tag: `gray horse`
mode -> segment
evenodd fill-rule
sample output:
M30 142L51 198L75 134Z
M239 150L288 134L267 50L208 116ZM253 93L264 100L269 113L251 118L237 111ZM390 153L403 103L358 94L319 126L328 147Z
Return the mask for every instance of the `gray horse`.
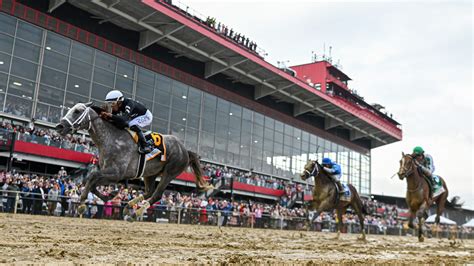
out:
M127 131L118 129L111 123L100 118L100 113L104 110L89 103L78 103L68 111L55 128L62 136L80 129L88 130L90 136L99 150L99 160L100 170L91 172L86 179L85 189L82 193L78 210L81 215L86 209L85 201L90 191L106 202L112 198L100 193L96 187L102 185L115 184L121 181L135 178L137 171L139 156L137 145ZM198 190L206 190L211 188L204 179L197 154L186 149L179 139L171 135L163 135L163 141L166 145L167 151L167 159L164 163L159 156L147 162L143 175L145 186L145 194L129 202L130 207L145 199L144 206L137 210L136 215L140 216L150 205L161 199L162 194L169 183L190 166L195 174L195 182ZM155 190L155 180L158 175L162 177Z

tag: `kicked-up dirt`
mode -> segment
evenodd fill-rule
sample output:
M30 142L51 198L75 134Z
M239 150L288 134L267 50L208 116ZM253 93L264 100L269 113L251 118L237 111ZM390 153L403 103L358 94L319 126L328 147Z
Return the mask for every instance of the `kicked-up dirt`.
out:
M143 222L130 223L123 221L99 220L25 215L16 215L0 213L0 263L121 263L169 263L200 264L211 263L215 264L246 263L269 264L366 263L376 264L383 263L412 263L447 264L474 263L474 240L425 239L425 243L419 243L416 237L379 236L367 235L367 242L357 241L357 235L342 234L339 241L334 240L335 234L327 233L299 231L288 231L241 228L219 228L210 226L163 224Z

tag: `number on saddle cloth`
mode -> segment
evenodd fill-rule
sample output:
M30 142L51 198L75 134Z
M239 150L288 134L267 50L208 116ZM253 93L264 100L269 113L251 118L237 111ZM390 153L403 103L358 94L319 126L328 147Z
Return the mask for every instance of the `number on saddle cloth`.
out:
M161 155L161 161L166 161L166 146L163 140L163 136L159 133L150 131L145 131L147 132L143 132L147 145L149 145L152 149L151 153L146 154L146 161L148 161L158 156L159 155ZM128 130L132 137L135 143L138 143L138 138L137 133L132 131L128 129Z

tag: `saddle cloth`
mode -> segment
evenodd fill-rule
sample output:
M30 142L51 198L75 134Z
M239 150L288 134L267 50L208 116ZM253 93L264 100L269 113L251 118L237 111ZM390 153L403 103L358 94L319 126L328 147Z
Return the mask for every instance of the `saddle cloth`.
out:
M433 178L435 182L435 184L432 189L433 191L433 195L432 197L434 198L438 196L444 192L445 190L444 188L440 177L436 175L433 175Z
M342 201L350 201L351 199L351 192L347 183L341 182L342 185L344 190L344 194L340 194L340 196L339 200Z
M161 161L166 161L166 144L164 143L162 135L156 132L148 131L144 132L143 133L148 144L151 148L152 146L152 151L149 153L145 155L146 161L152 160L158 156L161 156ZM138 137L137 133L131 130L127 129L129 133L132 137L135 143L138 143Z

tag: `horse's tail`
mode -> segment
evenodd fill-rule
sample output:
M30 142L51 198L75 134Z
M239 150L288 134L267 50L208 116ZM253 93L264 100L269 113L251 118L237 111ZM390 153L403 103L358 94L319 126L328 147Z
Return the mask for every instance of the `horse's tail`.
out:
M207 182L204 178L203 175L201 167L200 168L199 156L195 153L191 151L188 151L189 161L189 165L192 169L195 175L195 182L198 190L203 191L204 191L208 190L212 188Z
M361 211L364 215L368 215L369 214L368 211L363 203L361 198L360 198L359 194L355 188L352 184L349 184L350 189L354 196L355 202Z
M464 203L459 196L454 196L450 199L452 200L446 200L446 206L450 208L459 209L461 209L464 204Z

